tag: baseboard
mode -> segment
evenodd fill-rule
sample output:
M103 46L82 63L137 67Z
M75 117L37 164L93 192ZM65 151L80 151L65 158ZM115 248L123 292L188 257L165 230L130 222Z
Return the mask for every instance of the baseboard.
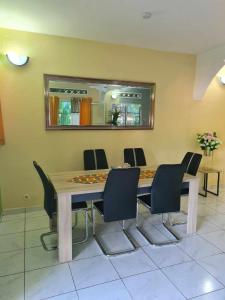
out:
M217 185L215 184L211 185L208 185L208 189L216 189L217 187ZM219 187L220 189L224 189L225 188L225 184L220 184Z
M27 211L34 211L43 209L44 208L39 206L36 206L27 208L26 207L22 208L17 208L5 209L2 211L2 215L15 214L21 213L25 213Z

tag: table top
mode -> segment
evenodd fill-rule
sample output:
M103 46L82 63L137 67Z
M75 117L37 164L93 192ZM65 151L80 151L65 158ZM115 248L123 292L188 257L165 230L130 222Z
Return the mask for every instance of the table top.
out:
M198 172L207 174L210 173L219 173L223 171L219 169L204 167L200 167L202 168L199 168Z
M93 193L99 192L103 192L104 191L105 181L90 184L74 182L74 178L78 176L86 175L99 174L104 174L109 172L108 168L107 170L100 170L82 171L84 170L76 171L61 172L53 173L49 174L49 178L53 185L55 189L57 194L62 193L66 193L70 195ZM140 177L138 186L141 187L148 187L152 185L153 178L141 178ZM192 180L196 179L196 177L191 175L185 174L183 182L189 182ZM154 170L148 167L143 167L145 168L141 168L141 170L149 170L154 171Z

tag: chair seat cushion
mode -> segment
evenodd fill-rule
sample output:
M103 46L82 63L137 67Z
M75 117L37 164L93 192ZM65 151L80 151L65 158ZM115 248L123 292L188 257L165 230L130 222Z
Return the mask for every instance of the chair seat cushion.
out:
M72 202L72 210L84 209L87 208L87 203L85 202L79 202L75 203L77 202Z
M99 211L103 216L104 212L104 202L102 201L97 201L99 202L95 202L94 205Z
M189 193L189 189L187 188L182 188L181 191L181 195L188 195Z
M146 195L138 196L138 199L145 203L147 205L151 207L151 194Z
M186 182L182 184L181 193L181 195L188 195L189 193L189 184L190 183Z

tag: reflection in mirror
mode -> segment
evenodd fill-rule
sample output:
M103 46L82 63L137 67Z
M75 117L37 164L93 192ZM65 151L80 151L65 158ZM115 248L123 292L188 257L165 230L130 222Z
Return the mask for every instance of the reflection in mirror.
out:
M82 78L57 76L55 75L44 75L45 83L46 119L46 128L49 129L153 129L153 119L155 84L151 83L141 83Z

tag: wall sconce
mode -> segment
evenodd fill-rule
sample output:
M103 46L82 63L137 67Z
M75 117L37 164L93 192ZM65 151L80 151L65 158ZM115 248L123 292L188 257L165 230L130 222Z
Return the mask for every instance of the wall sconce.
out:
M28 63L29 59L29 57L25 55L19 55L13 52L8 52L6 55L7 58L9 62L13 64L14 65L19 66L23 66Z
M219 79L222 84L225 85L225 76L220 76Z

